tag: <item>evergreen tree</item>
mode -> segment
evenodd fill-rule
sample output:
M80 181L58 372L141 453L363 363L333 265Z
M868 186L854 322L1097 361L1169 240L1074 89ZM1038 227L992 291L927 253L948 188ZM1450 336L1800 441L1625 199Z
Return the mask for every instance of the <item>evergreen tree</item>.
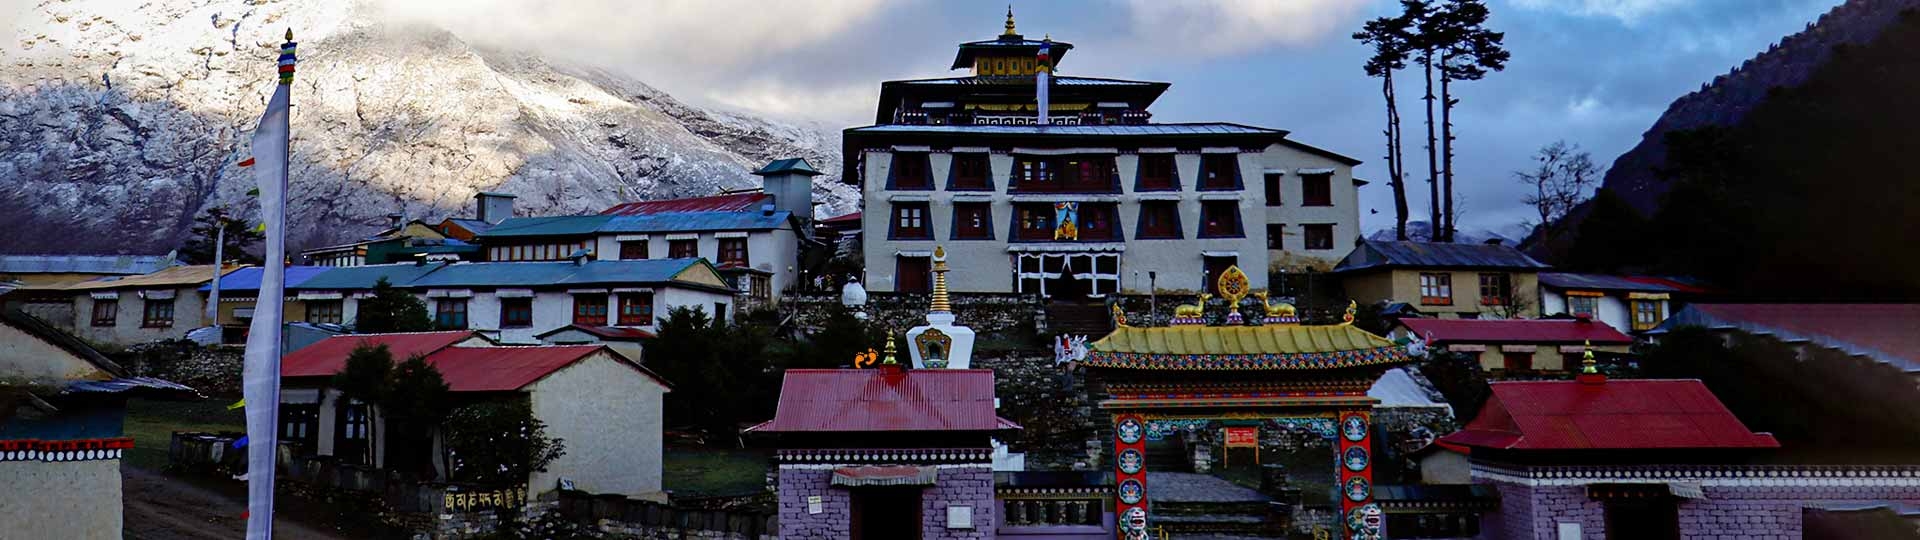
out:
M350 352L341 371L335 374L331 382L332 387L340 392L341 396L336 402L336 418L347 419L346 409L352 403L357 402L365 407L367 431L365 455L357 458L369 463L378 452L380 411L378 405L386 401L390 391L389 379L393 371L393 359L390 351L386 345L368 346L363 344Z
M1457 228L1454 188L1454 159L1451 111L1460 101L1451 94L1453 82L1483 79L1490 71L1502 71L1511 54L1503 48L1504 33L1488 30L1484 25L1490 13L1483 0L1446 0L1447 4L1431 14L1422 28L1428 45L1439 51L1442 113L1440 141L1443 161L1444 223L1435 223L1435 236L1446 242L1452 242Z
M1373 47L1374 53L1363 67L1368 76L1382 78L1382 93L1386 108L1386 119L1387 159L1389 183L1395 199L1396 240L1408 240L1406 229L1409 209L1405 184L1405 170L1400 123L1394 84L1394 72L1405 68L1413 48L1411 27L1414 22L1404 17L1380 17L1366 23L1361 31L1353 34L1353 38Z
M552 462L565 454L565 439L550 437L545 432L546 424L534 416L526 398L517 396L502 401L473 404L455 409L448 418L445 442L451 456L449 460L450 477L456 481L477 483L497 487L511 487L528 483L531 473L545 471Z
M221 229L225 229L224 236L225 247L221 255L230 260L236 260L243 264L261 264L260 258L246 251L251 247L264 241L264 234L252 227L245 221L230 215L226 207L213 207L195 218L189 237L179 249L179 259L188 264L215 264L215 245Z
M375 283L372 296L359 301L354 330L364 334L427 331L433 329L433 322L423 301L404 290L393 287L383 276Z

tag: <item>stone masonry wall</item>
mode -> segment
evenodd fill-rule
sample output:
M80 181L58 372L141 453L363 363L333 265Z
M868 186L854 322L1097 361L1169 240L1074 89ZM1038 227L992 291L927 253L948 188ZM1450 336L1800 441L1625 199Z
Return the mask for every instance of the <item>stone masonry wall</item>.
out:
M1718 540L1731 538L1769 540L1799 539L1802 535L1802 516L1805 508L1844 502L1890 502L1920 505L1920 486L1811 486L1767 485L1731 487L1709 486L1702 489L1705 499L1684 499L1679 502L1677 510L1681 538L1685 540ZM1606 538L1605 504L1588 499L1585 486L1528 486L1507 482L1491 482L1501 497L1500 509L1483 515L1482 537L1491 540L1514 540L1538 538L1557 538L1557 524L1561 522L1581 522L1583 537L1594 539Z
M784 540L823 540L847 538L850 533L851 508L850 493L844 489L835 489L830 486L831 469L805 468L794 466L781 466L778 472L778 493L780 497L778 509L779 537ZM807 502L809 496L823 497L823 512L809 515Z
M935 484L922 491L922 538L929 540L974 540L992 538L997 518L992 470L989 465L941 466ZM850 534L852 492L847 488L830 486L831 468L792 465L779 468L779 537L783 540L826 540L847 538ZM964 506L973 507L973 527L969 529L947 529L946 524L948 506ZM822 513L808 514L808 496L822 496Z
M926 540L974 540L994 538L997 505L994 501L994 480L990 466L944 467L939 471L936 484L922 493L922 538ZM949 506L972 506L972 529L947 529L947 514Z
M1036 335L1046 335L1044 303L1035 294L999 294L957 293L951 295L950 301L959 324L966 325L982 335L1015 332L1030 332ZM899 326L900 331L923 323L930 301L929 294L891 293L871 293L865 308L870 321ZM819 328L831 312L841 307L839 294L792 294L782 300L777 309L783 317L792 316L801 328Z
M1015 351L976 352L974 367L994 370L997 395L1000 400L999 415L1022 425L1024 429L1007 441L1012 451L1026 453L1026 470L1090 470L1097 465L1097 457L1088 457L1088 442L1095 437L1093 400L1086 391L1082 374L1068 371L1056 365L1051 353L1039 354Z

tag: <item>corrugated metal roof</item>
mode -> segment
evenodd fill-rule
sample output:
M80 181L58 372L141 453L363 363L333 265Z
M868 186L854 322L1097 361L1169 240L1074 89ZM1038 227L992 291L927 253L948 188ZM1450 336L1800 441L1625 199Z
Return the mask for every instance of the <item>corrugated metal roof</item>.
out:
M492 228L494 224L478 219L454 218L448 218L447 221L454 223L472 233L478 235L486 232Z
M77 381L70 383L61 391L61 395L82 394L151 394L172 395L185 394L191 396L199 395L198 391L187 386L157 378L145 377L129 377L100 381Z
M759 432L913 432L936 431L996 431L1003 426L994 409L994 373L990 370L942 370L928 369L897 372L879 369L793 369L786 371L775 419L754 429Z
M260 267L245 267L222 276L220 282L222 291L253 291L259 289L265 270ZM285 268L284 283L290 290L312 278L335 268L315 266L290 266ZM211 279L207 284L200 287L200 291L210 291L212 287Z
M598 345L575 345L571 346L506 347L448 347L429 354L426 360L439 371L452 392L486 392L518 390L603 348Z
M803 158L787 158L773 161L752 173L758 175L767 175L789 173L797 173L812 176L824 175Z
M791 214L786 211L778 211L768 214L756 209L752 211L685 212L614 216L597 231L601 233L642 233L737 230L771 230L786 224Z
M1433 344L1481 343L1581 344L1589 341L1596 344L1632 344L1632 338L1603 322L1577 319L1503 320L1483 319L1479 320L1451 319L1403 318L1397 322Z
M1773 336L1785 341L1804 340L1853 355L1865 356L1911 373L1920 372L1920 304L1716 304L1694 303L1679 311L1650 333L1660 334L1682 326L1699 326L1717 329L1735 329L1750 333Z
M478 336L474 331L444 331L440 332L346 335L328 338L283 356L281 362L281 376L286 377L309 377L332 376L344 367L346 357L356 348L362 345L376 346L385 344L396 361L400 361L416 355L426 355L451 346L461 341Z
M664 283L692 265L700 264L700 259L650 259L646 260L599 260L578 264L571 261L539 262L465 262L449 264L439 270L400 285L415 288L567 286L571 285Z
M149 274L120 277L112 277L74 284L65 288L69 290L94 290L136 288L170 288L186 286L194 286L211 281L216 266L210 265L168 267ZM227 271L228 275L244 267L236 267Z
M372 289L381 278L386 278L391 285L404 288L417 279L447 265L442 261L422 264L405 263L351 267L335 267L311 277L297 285L289 285L288 290L359 290Z
M623 203L604 210L600 215L637 215L688 212L758 212L763 204L772 204L772 196L761 192L747 192L734 194L700 197Z
M1285 136L1286 131L1228 123L1192 123L1185 124L1095 125L1054 125L1050 126L990 125L932 125L888 124L851 128L846 131L858 133L971 133L1005 135L1096 136L1187 135L1245 135L1252 134Z
M653 333L637 328L601 326L591 326L576 324L571 324L542 333L535 336L542 339L564 331L579 331L602 339L619 340L632 340L647 339L655 337Z
M1364 240L1337 265L1334 271L1341 272L1388 267L1541 269L1550 267L1509 246L1497 245Z
M173 263L164 256L152 255L59 255L55 254L33 255L16 255L0 254L0 274L65 273L135 275L154 272Z
M484 233L476 233L477 237L489 238L512 237L591 235L610 218L605 215L592 215L590 216L557 216L509 218L494 226Z
M853 212L851 213L842 215L821 220L822 224L833 223L857 223L861 221L862 216L862 212Z
M1051 59L1056 66L1074 46L1070 43L1057 41L1046 41L1026 39L1022 36L1014 35L1004 35L995 39L966 42L960 44L950 69L972 68L973 57L983 52L991 52L997 54L1003 54L1025 50L1037 51L1043 44L1048 46Z
M1372 350L1395 345L1390 341L1349 325L1276 325L1257 326L1217 326L1191 325L1156 327L1139 327L1123 326L1091 345L1090 350L1105 353L1171 355L1244 355L1322 353Z
M1678 278L1662 277L1552 272L1544 272L1539 274L1540 285L1558 289L1685 293L1701 293L1708 292L1707 288L1685 282Z
M1752 433L1699 380L1609 380L1599 383L1564 381L1493 382L1491 399L1466 429L1442 438L1441 443L1480 448L1526 450L1741 449L1778 448L1779 444L1771 435Z

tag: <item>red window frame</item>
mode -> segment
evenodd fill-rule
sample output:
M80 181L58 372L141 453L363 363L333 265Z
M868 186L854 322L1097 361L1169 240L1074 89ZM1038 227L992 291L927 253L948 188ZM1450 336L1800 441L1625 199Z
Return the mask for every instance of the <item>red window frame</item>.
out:
M901 256L897 258L895 276L896 292L911 293L920 293L929 292L931 287L931 268L930 257L917 257Z
M954 210L954 221L951 238L957 240L993 240L992 223L992 211L990 203L978 202L957 202L953 204Z
M892 161L890 189L909 190L933 190L933 185L927 153L917 152L894 152Z
M1330 250L1334 248L1333 232L1334 224L1302 224L1303 231L1304 249L1311 250Z
M1272 207L1283 206L1282 189L1282 181L1283 175L1280 173L1266 173L1264 176L1264 184L1265 206Z
M1136 235L1136 239L1182 239L1177 201L1141 201L1140 206L1140 224Z
M622 260L641 260L648 259L649 240L619 241L619 258Z
M952 180L948 189L955 190L992 190L992 185L990 176L991 172L990 160L988 154L970 153L953 154L952 163Z
M698 258L698 239L680 239L678 240L669 240L668 244L669 250L669 258L675 259L688 258Z
M1231 190L1240 188L1238 154L1201 154L1201 170L1199 186L1199 190Z
M1302 206L1317 207L1332 206L1331 182L1332 174L1311 174L1302 176Z
M648 326L653 324L653 305L654 296L652 292L630 292L619 294L619 309L617 320L619 326Z
M116 325L117 319L118 304L117 300L104 300L96 299L93 304L92 308L91 325L95 327L111 327Z
M748 265L748 238L719 238L718 242L719 254L719 265L724 266L734 265L743 266Z
M1140 154L1137 191L1169 191L1178 190L1179 186L1176 161L1174 154Z
M533 318L532 298L500 298L501 314L500 327L505 328L519 328L532 326Z
M892 206L892 217L890 235L890 239L914 239L931 240L932 236L930 224L931 215L928 202L895 202Z
M1239 210L1238 201L1201 201L1201 238L1232 238L1244 236Z
M579 294L573 296L573 323L585 326L606 326L608 319L608 297L603 294Z

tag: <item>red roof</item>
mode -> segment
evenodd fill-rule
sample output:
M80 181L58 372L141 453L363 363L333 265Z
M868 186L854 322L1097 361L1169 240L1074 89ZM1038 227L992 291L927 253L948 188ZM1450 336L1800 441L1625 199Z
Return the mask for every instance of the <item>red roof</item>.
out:
M856 223L860 221L862 216L860 211L821 220L822 224Z
M1699 380L1608 380L1598 383L1564 381L1492 382L1492 395L1483 409L1464 429L1440 439L1443 445L1475 448L1525 450L1648 449L1740 449L1777 448L1780 444L1770 435L1750 432Z
M537 335L536 338L544 338L566 330L577 330L603 339L618 340L636 340L656 337L653 333L637 328L602 326L593 326L577 324L571 324L566 326Z
M1532 320L1486 320L1403 318L1398 321L1431 344L1462 343L1553 343L1576 344L1587 342L1598 344L1632 344L1632 338L1600 321L1572 319Z
M431 354L426 358L441 374L452 392L514 391L524 387L603 348L597 345L577 345L573 346L506 347L450 347Z
M642 215L679 212L742 211L758 211L763 204L771 203L771 196L760 192L748 192L728 195L623 203L604 210L601 215Z
M751 429L761 432L991 431L1019 427L1001 419L994 412L994 373L984 369L959 370L929 369L900 372L880 369L794 369L786 371L775 419Z
M427 355L477 335L470 331L432 332L352 335L333 336L283 356L281 362L281 377L299 377L332 376L341 370L349 353L362 344L387 346L396 362L418 355Z

